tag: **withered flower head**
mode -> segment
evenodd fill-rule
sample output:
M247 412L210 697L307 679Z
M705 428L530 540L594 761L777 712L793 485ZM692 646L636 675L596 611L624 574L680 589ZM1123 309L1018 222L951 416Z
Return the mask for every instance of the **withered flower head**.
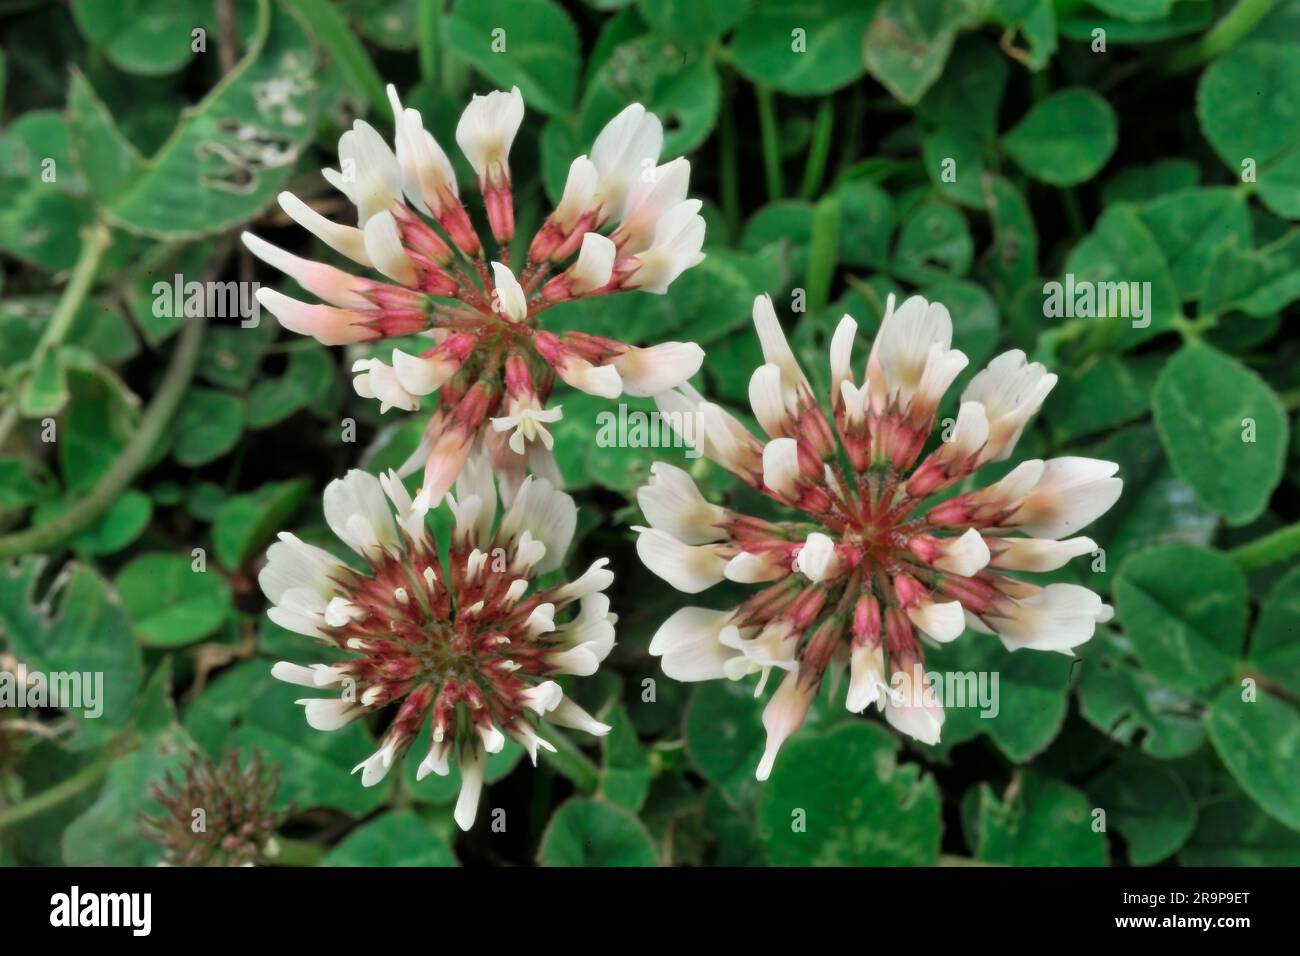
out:
M279 767L265 768L260 752L254 751L242 768L240 750L231 751L220 764L195 750L177 781L170 770L151 789L153 798L162 808L162 813L154 816L140 814L141 832L146 838L164 848L163 865L192 867L205 866L252 866L274 855L274 835L289 812L272 808L279 783Z

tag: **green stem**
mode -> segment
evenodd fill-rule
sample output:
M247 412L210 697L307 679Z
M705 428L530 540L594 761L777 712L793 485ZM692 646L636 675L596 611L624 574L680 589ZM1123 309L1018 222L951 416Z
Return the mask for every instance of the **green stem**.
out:
M773 92L768 88L759 84L756 90L766 182L769 199L776 201L784 196L784 189L779 140Z
M12 402L0 412L0 448L2 448L9 435L17 421L18 417L17 406Z
M13 824L21 822L45 811L74 796L98 782L108 771L115 757L107 756L91 764L55 785L16 804L0 811L0 831Z
M865 96L863 92L863 84L853 84L849 99L847 125L840 137L841 145L838 165L841 170L848 166L857 156L861 155L861 141L863 129L863 121L867 111L865 107Z
M1064 207L1069 225L1074 237L1079 238L1087 231L1081 205L1076 191L1071 187L1067 187L1060 190Z
M806 279L808 310L814 314L827 305L831 283L837 264L837 255L839 211L839 201L834 195L821 200L814 208L812 230L809 251L808 271Z
M50 350L58 348L62 343L92 286L101 259L112 243L112 233L102 221L95 221L86 231L78 258L68 283L33 353L31 368L37 370ZM16 405L17 387L11 391L11 403L0 416L0 447L4 444L18 417Z
M79 256L70 279L36 349L37 365L41 356L50 349L59 345L68 331L85 297L92 285L100 260L112 242L111 230L103 223L96 220L87 230Z
M1181 336L1184 342L1188 344L1198 343L1211 331L1217 326L1218 318L1216 313L1210 312L1192 319L1181 316L1175 318L1172 326Z
M800 192L803 199L811 199L816 195L820 187L827 163L834 123L833 101L829 96L822 100L817 112L811 136L810 149Z
M419 0L418 13L418 42L420 73L423 83L432 88L437 87L437 56L441 32L442 0Z
M113 503L146 463L171 420L192 377L207 317L197 316L188 320L179 336L167 370L158 391L142 418L136 431L103 477L90 493L57 517L38 527L0 538L0 560L49 549L72 537L91 524Z
M1260 22L1276 5L1277 0L1238 0L1237 4L1196 43L1180 51L1168 60L1165 67L1168 72L1179 72L1193 68L1216 57L1236 44Z
M571 781L575 787L585 793L595 793L599 784L600 774L598 766L589 758L561 731L550 725L544 725L538 729L540 735L556 747L556 753L547 753L545 759L554 770Z
M277 836L275 840L278 850L274 858L268 861L274 866L309 867L317 866L326 853L326 848L318 844L307 841L287 838Z
M440 77L439 84L441 93L453 100L458 100L462 98L469 80L469 70L466 60L450 45L442 45L440 49Z
M389 106L384 83L365 47L339 8L325 0L286 0L312 28L317 39L329 52L355 91L364 96L378 115L383 116L388 112Z
M720 117L719 172L721 202L729 240L733 241L739 234L741 217L738 178L737 142L734 119L731 110L723 108ZM727 80L728 102L734 86L734 79L729 75Z
M1229 557L1242 568L1248 570L1258 569L1300 554L1300 521L1235 548L1228 553Z

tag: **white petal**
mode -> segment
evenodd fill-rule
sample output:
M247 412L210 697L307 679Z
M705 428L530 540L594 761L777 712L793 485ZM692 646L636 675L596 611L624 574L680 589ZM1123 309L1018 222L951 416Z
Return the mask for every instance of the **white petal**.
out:
M957 601L945 602L938 602L922 599L913 607L906 611L911 622L936 641L946 643L954 640L962 634L965 628L965 617L961 603Z
M399 550L396 526L388 502L378 478L366 472L354 469L343 478L332 481L327 485L323 498L325 520L337 536L359 554L364 555L377 548L393 552Z
M346 309L371 309L371 303L361 292L362 281L341 270L327 264L302 258L286 251L249 232L242 232L241 239L246 248L264 262L291 277L305 290L335 306Z
M1045 471L1045 463L1040 459L1032 459L1020 463L999 481L976 493L976 501L982 506L994 511L1003 510L1017 505L1040 481Z
M752 311L752 317L759 338L765 364L774 364L780 369L783 387L787 391L800 386L807 387L807 382L791 349L778 319L770 296L760 295L755 298Z
M958 538L942 539L942 552L934 561L935 567L953 574L965 577L970 577L988 565L990 560L990 551L984 539L976 529L970 528Z
M797 483L799 475L799 466L797 444L795 438L777 438L767 442L762 455L764 484L777 494L787 498L794 498L797 494Z
M454 197L458 192L456 177L450 160L431 134L426 131L419 111L411 108L403 109L394 86L389 83L387 90L394 115L397 160L402 171L403 189L412 202L423 207L436 218L442 211L442 191L446 190Z
M580 295L602 288L610 282L617 251L614 243L607 237L595 232L588 232L583 237L578 257L569 271L572 282L572 292Z
M850 660L850 679L845 704L847 709L854 713L860 713L873 703L879 708L883 708L889 692L889 687L884 675L883 644L877 644L873 647L861 645L852 648Z
M573 229L578 219L594 205L599 176L595 165L586 155L575 158L571 164L562 196L552 215L553 219L567 232Z
M472 531L471 540L480 545L488 541L496 514L498 497L492 467L485 454L471 454L455 480L455 495L463 507L468 507L471 497L480 503L466 517L472 528L468 526L464 529L467 533Z
M358 224L363 230L372 217L401 203L401 170L395 155L382 136L365 121L355 120L352 127L339 138L339 155L342 174L326 175L327 179L354 202L358 209Z
M653 572L684 593L698 593L723 580L727 559L713 545L689 546L661 531L649 528L633 527L638 532L637 551L642 562Z
M596 673L602 659L596 647L589 644L581 644L564 650L552 651L545 656L546 663L554 673L578 676L590 676Z
M726 539L727 531L720 526L727 520L728 510L705 500L690 476L682 469L660 462L651 465L651 481L637 491L637 501L651 526L668 534L686 544L695 545Z
M579 358L572 358L556 370L560 376L567 384L588 394L610 399L617 398L622 392L623 384L617 368L612 365L597 366Z
M1010 456L1027 421L1038 409L1057 381L1057 375L1047 373L1041 363L1027 363L1023 351L1012 350L994 358L986 368L973 377L962 395L962 401L980 401L985 407L990 425L988 442L983 456L988 460L1003 460Z
M449 758L450 752L450 742L445 740L432 743L428 753L417 768L416 777L417 782L422 780L432 772L440 776L448 776L450 772Z
M435 391L448 381L456 369L449 364L435 359L411 355L399 349L394 349L392 354L393 370L400 385L409 395L418 396L426 395Z
M678 681L689 682L721 678L725 676L724 664L737 653L720 642L719 633L732 616L732 612L693 607L684 607L673 613L660 627L652 639L648 652L660 657L665 674Z
M305 707L305 714L308 724L314 729L322 731L332 731L342 728L364 713L365 708L355 703L338 698L302 699L295 702Z
M621 377L624 391L631 396L653 396L674 388L691 378L701 368L705 352L693 342L669 342L646 348L631 347L614 359L612 363Z
M557 489L544 479L529 477L524 483L503 518L498 535L499 540L521 537L526 532L545 546L546 559L536 567L539 574L558 568L562 562L576 531L577 510L572 497Z
M496 291L493 309L516 323L525 321L528 314L528 305L524 291L509 267L499 262L491 263Z
M285 661L281 661L274 664L271 673L272 677L283 682L299 686L316 687L314 673L311 668Z
M601 558L594 562L581 577L558 588L553 592L556 603L561 605L595 592L604 591L614 581L614 574L605 567L609 564L609 558Z
M475 820L484 778L486 759L482 750L475 746L467 746L462 749L459 761L462 783L453 815L456 822L462 830L467 831L471 828Z
M362 770L362 776L361 780L363 787L371 787L377 785L385 778L393 763L395 753L393 743L388 743L383 746L371 756L353 768L353 773Z
M624 209L629 188L645 169L653 167L660 154L663 138L662 125L655 114L647 112L640 103L632 103L606 124L594 142L591 153L592 162L599 175L598 200L603 203L608 214L621 217Z
M899 670L893 674L891 692L886 698L885 715L887 722L896 729L925 744L934 745L938 743L944 718L943 708L932 690L926 682L919 663L910 671Z
M975 454L987 441L989 430L988 419L983 405L975 401L963 401L960 406L949 441L943 447L944 455L951 460L958 461Z
M940 303L931 303L919 296L911 296L897 309L886 315L873 346L873 358L881 370L889 395L905 407L919 388L932 354L941 358L951 346L952 326L948 310Z
M394 407L413 412L419 408L419 400L403 388L393 368L385 364L379 359L357 360L353 367L353 372L363 372L353 381L358 393L365 397L372 397L381 401L381 414Z
M551 712L546 715L547 720L559 726L583 731L596 736L604 736L610 732L611 727L595 719L566 696Z
M283 211L300 226L313 234L328 246L347 258L363 266L371 267L372 263L365 249L364 235L361 229L336 223L317 212L292 193L286 191L278 194L277 199Z
M386 210L371 217L364 227L366 249L376 269L387 277L404 286L415 287L417 279L415 267L406 253L394 217Z
M702 248L706 229L705 221L698 213L702 203L698 200L686 200L666 212L656 225L654 239L650 248L632 257L639 265L627 281L628 287L641 289L646 292L664 294L670 285L682 272L703 260Z
M731 581L748 584L774 581L786 576L789 572L789 568L785 566L784 560L769 554L761 554L745 551L741 551L731 558L724 569L725 577Z
M831 394L834 396L841 393L841 383L855 384L851 368L851 359L853 346L858 326L855 320L845 313L832 336L830 353Z
M828 536L819 532L813 532L808 535L795 560L797 567L811 582L818 583L833 575L839 562L834 541Z
M327 600L339 590L339 582L346 580L352 575L348 568L327 551L301 541L290 533L282 532L278 540L267 549L267 562L258 576L259 587L272 603L279 603L284 593L291 588L307 588L315 591Z
M685 158L679 157L659 167L647 167L635 178L628 193L626 206L616 238L620 240L623 255L632 255L648 248L658 222L667 211L686 199L689 184L690 164Z
M524 115L524 103L518 87L514 87L509 93L497 90L485 95L474 95L459 120L455 136L457 143L480 179L499 174L508 175L508 155Z
M817 684L812 681L801 681L799 673L795 671L787 674L764 710L762 719L767 735L765 749L756 772L757 780L764 781L768 779L780 747L791 734L801 726L817 691Z
M758 367L751 377L748 392L750 403L759 425L768 436L775 439L781 437L792 423L789 409L786 404L782 384L781 370L777 365L769 363Z
M1005 607L999 606L998 616L988 618L1008 650L1023 648L1051 651L1070 650L1092 638L1098 618L1105 615L1103 602L1095 593L1078 585L1053 583L1026 597L1007 601Z
M1011 523L1033 537L1059 538L1079 530L1106 512L1117 501L1122 489L1122 480L1113 476L1119 468L1116 463L1081 457L1064 457L1047 460L1041 479L1024 498Z
M1001 538L997 540L1002 550L989 562L991 566L1006 570L1037 572L1047 572L1059 569L1075 557L1095 551L1097 547L1092 539L1085 537L1077 537L1060 541L1048 539L1022 538Z
M543 716L556 709L563 700L563 691L557 682L548 680L532 686L520 693L521 703Z

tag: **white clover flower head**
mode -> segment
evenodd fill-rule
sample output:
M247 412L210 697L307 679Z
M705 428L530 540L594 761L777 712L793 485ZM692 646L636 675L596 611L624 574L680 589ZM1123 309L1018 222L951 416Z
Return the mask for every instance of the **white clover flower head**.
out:
M643 290L662 294L681 273L702 259L704 224L698 200L687 200L690 165L680 157L658 165L663 144L662 123L638 103L612 117L585 155L574 159L560 202L528 241L523 267L511 270L516 215L508 158L526 112L518 88L473 96L456 126L456 143L474 170L491 237L480 237L470 217L447 153L426 128L420 111L403 106L394 86L387 87L396 130L392 149L375 128L359 119L339 140L339 169L324 170L325 177L357 210L356 226L331 221L288 192L280 194L280 206L292 219L338 253L374 275L360 275L294 255L248 232L242 237L250 252L291 278L321 302L303 302L270 288L258 290L258 301L287 328L328 345L350 345L418 334L430 338L429 348L416 355L395 351L391 365L373 354L357 361L355 389L388 409L416 410L419 396L436 395L423 443L399 470L404 476L424 465L425 483L417 505L436 507L477 441L491 442L492 422L513 417L512 402L547 407L555 379L603 398L622 395L626 368L631 389L668 389L684 383L699 363L641 362L646 349L579 331L552 333L544 328L546 310L569 300ZM512 495L523 472L561 479L552 457L532 453L528 438L491 445L494 464L510 475L505 492Z
M357 469L330 483L324 495L325 517L334 533L369 563L369 571L355 571L323 550L284 533L270 549L258 582L272 605L267 614L279 625L328 645L347 657L330 665L275 664L273 677L313 691L299 701L312 728L330 732L391 704L397 708L376 752L357 763L363 786L375 786L397 765L426 722L432 724L431 745L416 775L447 774L454 759L459 764L463 783L454 818L464 830L473 825L487 754L499 752L508 737L526 746L535 763L537 749L551 747L536 729L541 720L598 734L609 730L566 698L554 678L561 674L592 675L614 646L614 619L603 591L613 579L600 562L576 582L536 588L536 576L558 568L577 527L574 501L544 479L527 478L497 524L497 487L486 461L471 458L447 503L455 520L445 564L412 499L393 471L377 478Z
M972 475L987 461L1005 458L1056 379L1016 351L998 357L966 387L951 435L923 456L941 398L968 360L951 346L952 322L944 306L913 296L895 310L892 296L860 384L850 367L857 322L845 316L831 339L829 417L815 398L766 296L758 298L753 312L764 361L750 382L750 400L765 441L686 385L656 398L670 423L689 411L702 421L703 436L682 435L702 453L795 514L791 520L765 520L708 502L685 472L659 463L637 498L649 525L639 529L638 552L645 566L677 589L694 595L726 579L762 588L730 610L684 607L664 622L649 647L669 676L685 681L743 677L778 669L787 674L763 716L769 742L757 775L766 778L782 742L799 726L827 671L849 666L846 708L857 713L874 703L893 727L927 744L939 741L943 707L924 683L924 646L953 642L968 628L998 635L1006 648L1071 653L1110 617L1110 608L1091 590L1068 583L1041 585L1004 573L1050 571L1096 548L1089 537L1071 537L1114 505L1123 487L1114 463L1078 457L1026 461L989 486L940 501L935 496Z

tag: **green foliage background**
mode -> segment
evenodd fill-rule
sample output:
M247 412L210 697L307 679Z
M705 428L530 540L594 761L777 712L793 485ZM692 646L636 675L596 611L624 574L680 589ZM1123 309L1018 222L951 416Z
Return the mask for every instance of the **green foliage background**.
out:
M280 802L297 806L282 834L283 861L331 864L930 864L962 858L997 864L1300 864L1300 585L1295 412L1300 399L1300 228L1300 3L1295 0L714 0L456 0L238 0L225 44L213 0L3 0L3 132L0 136L0 367L0 652L40 670L103 670L110 695L101 719L0 709L0 864L150 864L158 855L135 828L151 782L197 749L259 748L281 767ZM348 771L374 748L371 726L317 734L268 672L273 659L311 660L310 642L270 625L254 580L264 547L281 528L324 541L318 492L349 466L389 467L412 448L422 417L387 415L350 392L344 354L277 329L154 315L152 283L173 277L277 280L242 263L230 241L245 224L306 256L327 257L273 207L279 189L321 197L339 133L359 113L391 133L381 82L392 80L446 144L469 93L517 83L530 109L511 158L525 235L556 199L569 163L619 107L638 99L666 120L666 155L688 154L709 224L706 260L660 297L637 295L554 311L558 324L645 342L692 338L708 350L701 388L739 407L760 354L748 320L753 295L771 292L809 373L824 384L829 333L845 311L872 332L888 293L917 291L947 303L973 372L1000 349L1021 348L1062 376L1016 457L1080 453L1119 461L1126 492L1090 533L1105 550L1105 565L1059 572L1107 594L1118 615L1071 659L1005 651L973 633L930 658L938 669L999 672L1000 716L950 710L939 747L916 746L824 694L763 787L752 778L763 735L749 684L684 686L665 679L645 650L656 625L684 600L640 568L630 543L628 500L656 453L595 445L597 399L565 393L558 456L583 514L572 566L612 556L620 644L604 669L574 692L615 727L608 739L531 771L513 748L493 761L477 829L461 835L450 821L457 779L414 782L414 763L370 790ZM1071 273L1077 280L1150 282L1152 319L1044 317L1044 283ZM691 466L712 495L733 495L726 475L698 461ZM193 28L206 29L207 53L191 53ZM340 441L345 418L357 421L358 443ZM505 28L507 52L490 52L493 29ZM207 573L192 573L193 548L205 549ZM506 810L505 833L490 828L494 807Z

